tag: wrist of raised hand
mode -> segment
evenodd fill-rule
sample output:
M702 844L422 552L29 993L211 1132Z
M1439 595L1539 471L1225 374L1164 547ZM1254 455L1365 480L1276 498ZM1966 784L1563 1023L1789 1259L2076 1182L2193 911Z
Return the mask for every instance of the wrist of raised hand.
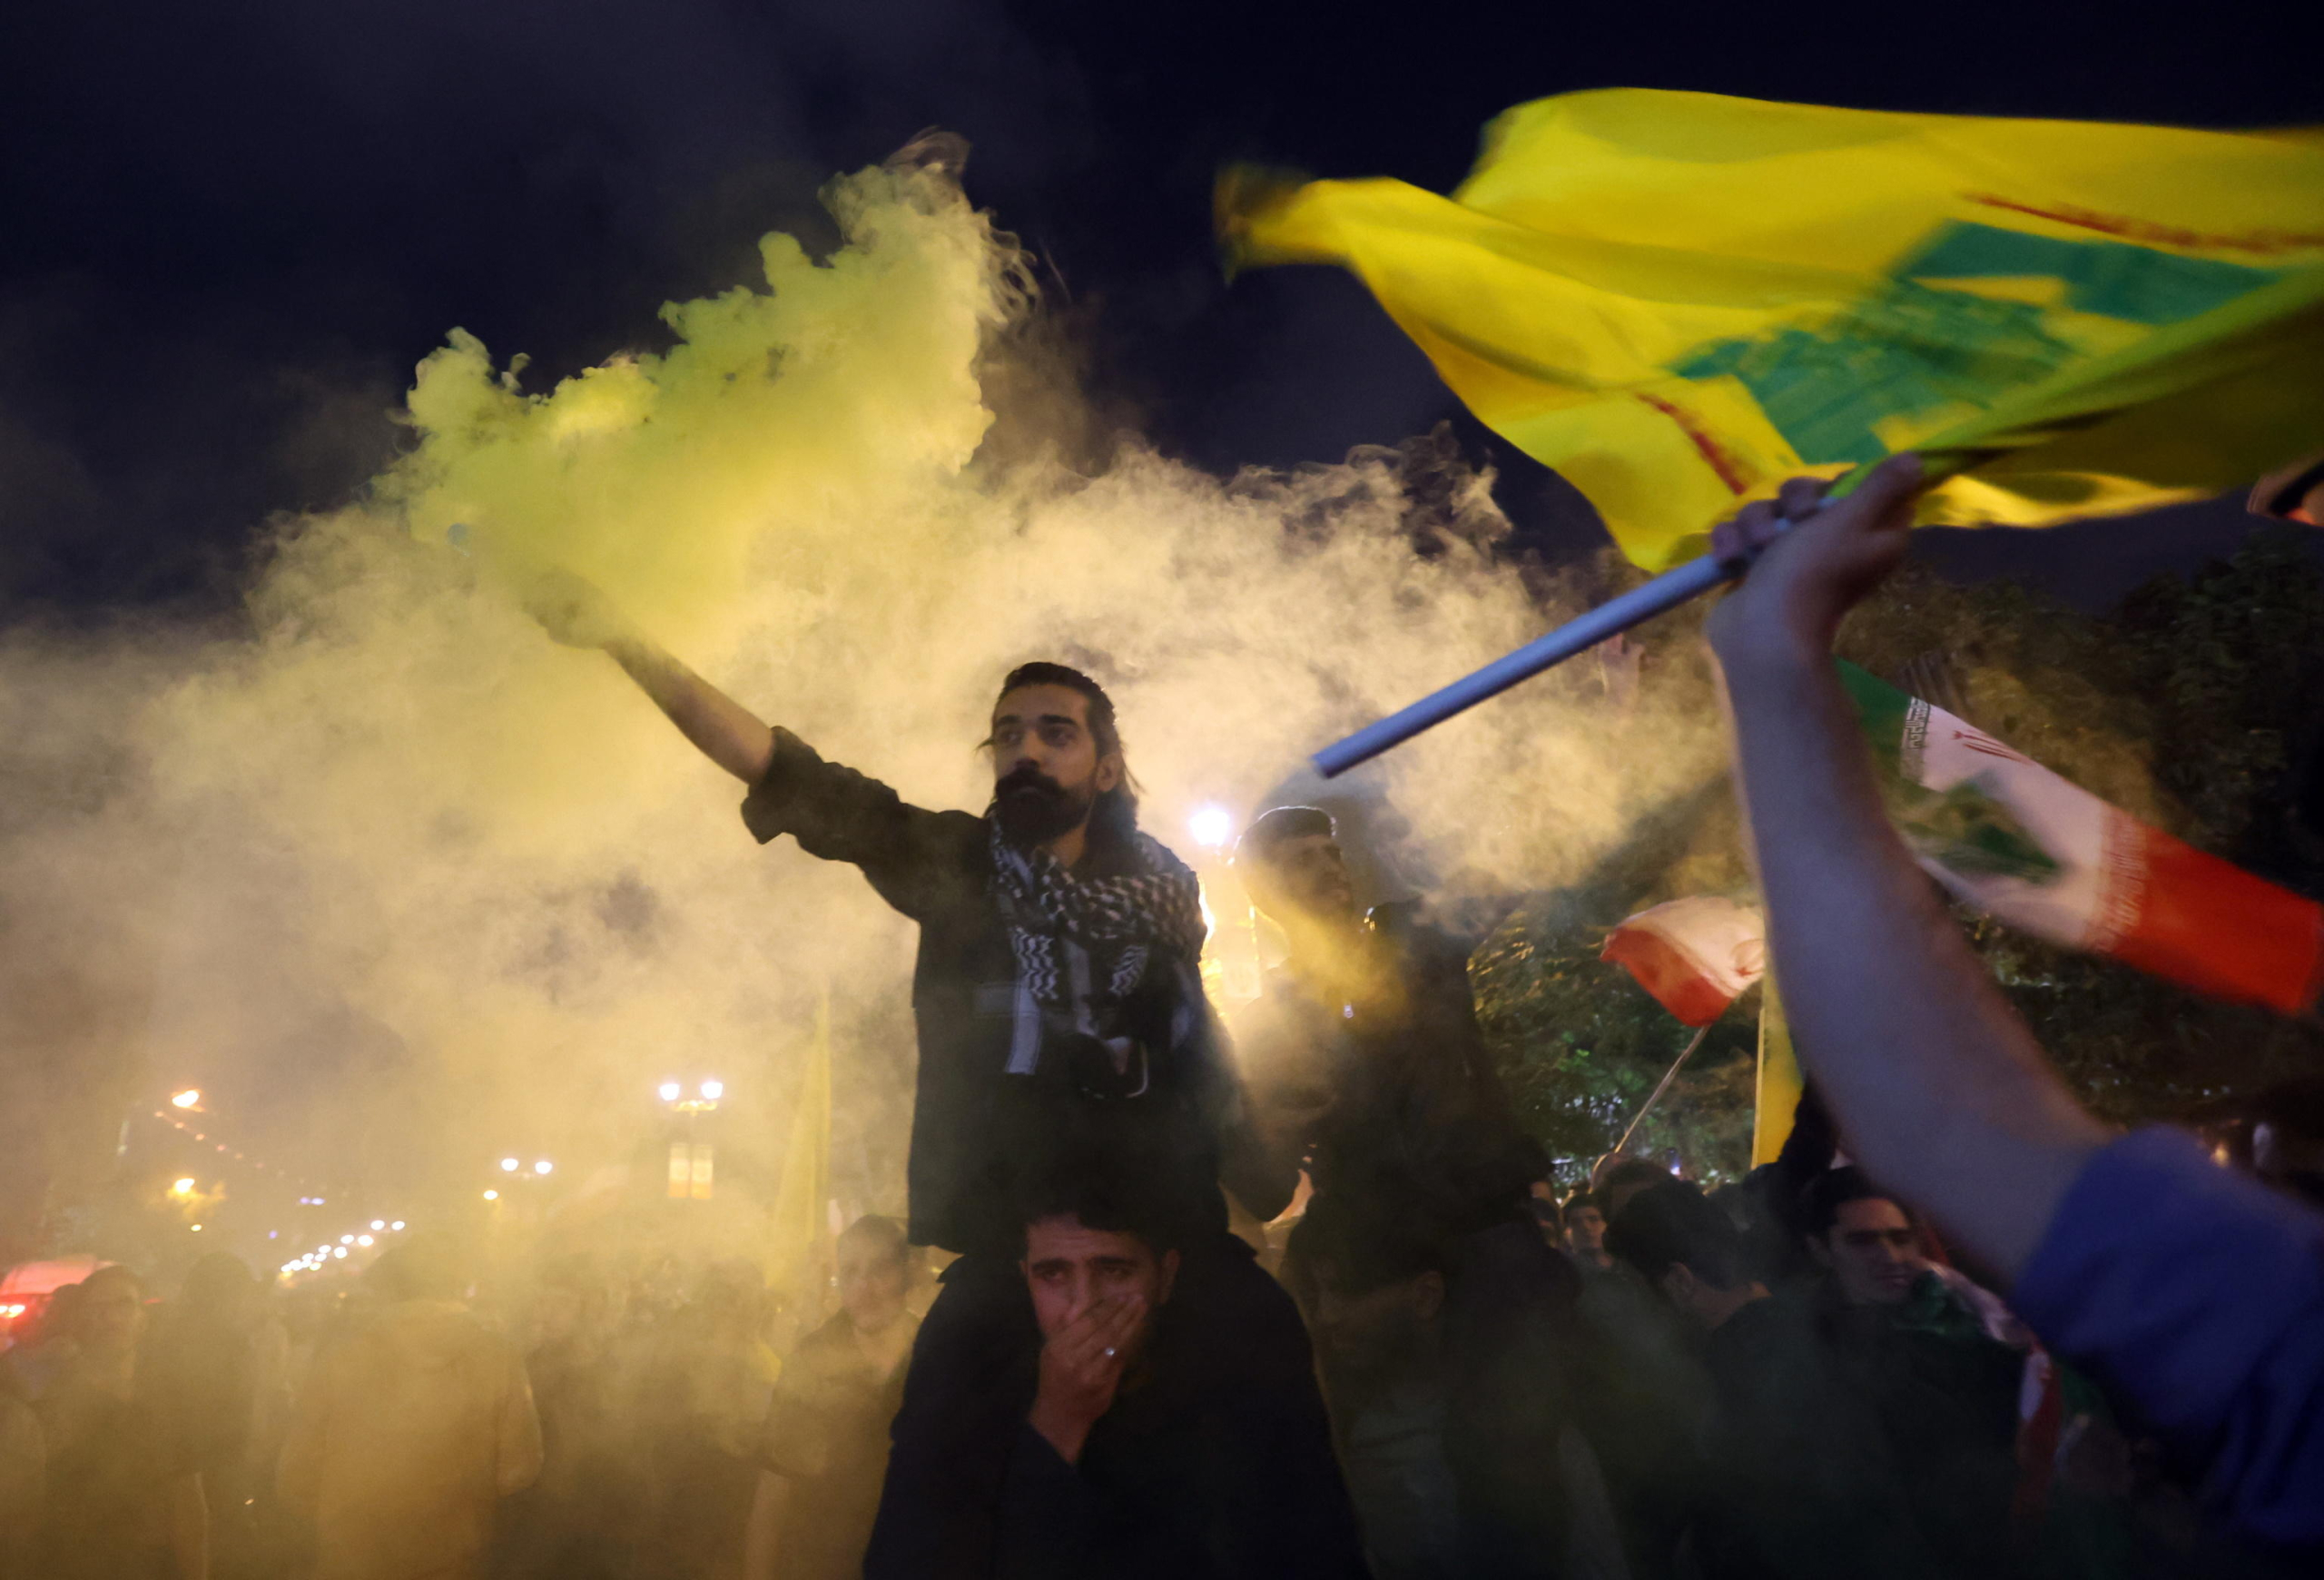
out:
M1831 661L1830 637L1807 630L1801 623L1781 619L1766 613L1738 609L1721 612L1734 617L1715 621L1709 636L1732 697L1739 690L1789 686L1800 676L1827 667Z

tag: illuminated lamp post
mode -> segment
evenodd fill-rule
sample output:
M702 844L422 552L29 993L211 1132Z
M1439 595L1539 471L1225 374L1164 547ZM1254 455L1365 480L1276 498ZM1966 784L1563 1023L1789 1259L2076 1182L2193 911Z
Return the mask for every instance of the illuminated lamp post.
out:
M714 1078L700 1081L694 1096L687 1096L680 1081L665 1080L657 1089L657 1094L670 1111L685 1118L684 1140L674 1140L671 1146L667 1194L671 1199L706 1200L714 1193L714 1148L711 1142L696 1140L700 1115L715 1111L724 1096L724 1082Z

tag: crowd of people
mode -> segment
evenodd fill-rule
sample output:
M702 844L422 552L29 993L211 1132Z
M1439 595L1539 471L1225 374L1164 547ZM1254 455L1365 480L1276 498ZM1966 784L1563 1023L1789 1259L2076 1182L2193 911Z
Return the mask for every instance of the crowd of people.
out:
M755 1263L737 1258L692 1267L674 1257L557 1256L517 1278L487 1279L454 1242L420 1234L384 1254L359 1277L284 1290L261 1284L236 1257L216 1252L195 1263L172 1298L154 1299L128 1268L113 1264L60 1289L0 1360L0 1575L115 1580L382 1580L493 1575L498 1580L727 1580L743 1575L823 1580L859 1572L881 1486L888 1428L927 1291L924 1261L895 1218L862 1217L838 1237L827 1275L830 1311L784 1308Z
M470 1310L448 1248L405 1245L372 1269L369 1299L300 1338L274 1337L247 1273L212 1262L153 1318L126 1270L92 1276L43 1341L9 1355L0 1402L0 1518L44 1575L363 1576L1187 1576L1703 1580L2299 1575L2324 1551L2324 1220L2313 1205L2313 1096L2262 1114L2250 1172L2168 1128L2114 1135L2077 1104L1970 952L1887 820L1828 654L1842 615L1901 558L1917 467L1903 457L1837 504L1805 479L1719 528L1716 551L1753 568L1710 621L1777 975L1809 1085L1779 1159L1711 1191L1645 1158L1608 1157L1561 1203L1485 1053L1467 983L1468 937L1414 905L1359 910L1336 825L1319 808L1285 805L1255 819L1234 854L1246 891L1288 942L1259 999L1222 1025L1203 988L1201 903L1192 872L1143 830L1112 701L1085 673L1031 662L1005 677L988 724L995 790L986 814L926 811L763 722L638 635L586 583L544 583L534 610L556 639L611 655L695 745L744 784L747 828L861 868L879 897L920 924L913 988L920 1048L904 1221L866 1218L839 1239L834 1315L778 1344L755 1268L707 1268L682 1307L625 1296L586 1269L543 1269L520 1324ZM929 1249L947 1259L932 1290L916 1276Z

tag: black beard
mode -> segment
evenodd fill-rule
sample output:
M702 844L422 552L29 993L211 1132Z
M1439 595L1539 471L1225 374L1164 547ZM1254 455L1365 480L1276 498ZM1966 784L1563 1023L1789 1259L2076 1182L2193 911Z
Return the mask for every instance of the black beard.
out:
M1058 838L1085 823L1094 804L1095 793L1090 787L1070 792L1030 765L1013 770L996 784L993 815L1005 839L1016 845L1036 845Z

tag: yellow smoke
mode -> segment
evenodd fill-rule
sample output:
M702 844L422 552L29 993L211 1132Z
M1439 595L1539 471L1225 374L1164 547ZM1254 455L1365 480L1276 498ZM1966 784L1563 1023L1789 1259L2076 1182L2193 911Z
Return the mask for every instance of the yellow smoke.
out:
M878 168L834 183L828 196L845 241L822 261L780 235L763 242L766 286L665 308L671 350L618 358L537 394L464 333L423 362L409 404L414 445L355 505L284 530L252 582L255 639L202 646L159 694L74 693L94 730L116 730L142 767L135 785L74 822L84 931L176 941L120 952L121 970L155 1006L134 1034L148 1068L192 1071L352 1021L383 1031L385 1050L357 1062L339 1129L359 1151L363 1104L393 1101L438 1134L444 1168L506 1149L610 1160L655 1120L651 1084L672 1071L716 1071L734 1098L796 1088L820 984L830 982L841 1015L897 1002L910 967L910 933L850 871L750 843L734 813L739 788L694 755L604 657L550 645L509 592L531 567L559 563L596 579L650 632L750 706L924 805L981 807L990 775L974 750L1000 675L1035 656L1083 664L1114 689L1150 829L1188 854L1187 814L1212 801L1246 814L1315 746L1535 634L1550 617L1489 549L1502 525L1482 480L1457 493L1443 553L1413 553L1405 491L1384 453L1294 475L1218 480L1123 439L1100 476L980 456L997 331L1030 312L1016 253L938 169ZM1539 682L1423 739L1379 770L1432 866L1528 887L1568 879L1620 837L1642 801L1699 776L1717 756L1707 718L1617 720L1584 677ZM840 1047L840 1065L876 1071L891 1131L908 1102L909 1051ZM1011 379L1069 410L1070 380L1020 366ZM10 857L0 885L40 870Z

